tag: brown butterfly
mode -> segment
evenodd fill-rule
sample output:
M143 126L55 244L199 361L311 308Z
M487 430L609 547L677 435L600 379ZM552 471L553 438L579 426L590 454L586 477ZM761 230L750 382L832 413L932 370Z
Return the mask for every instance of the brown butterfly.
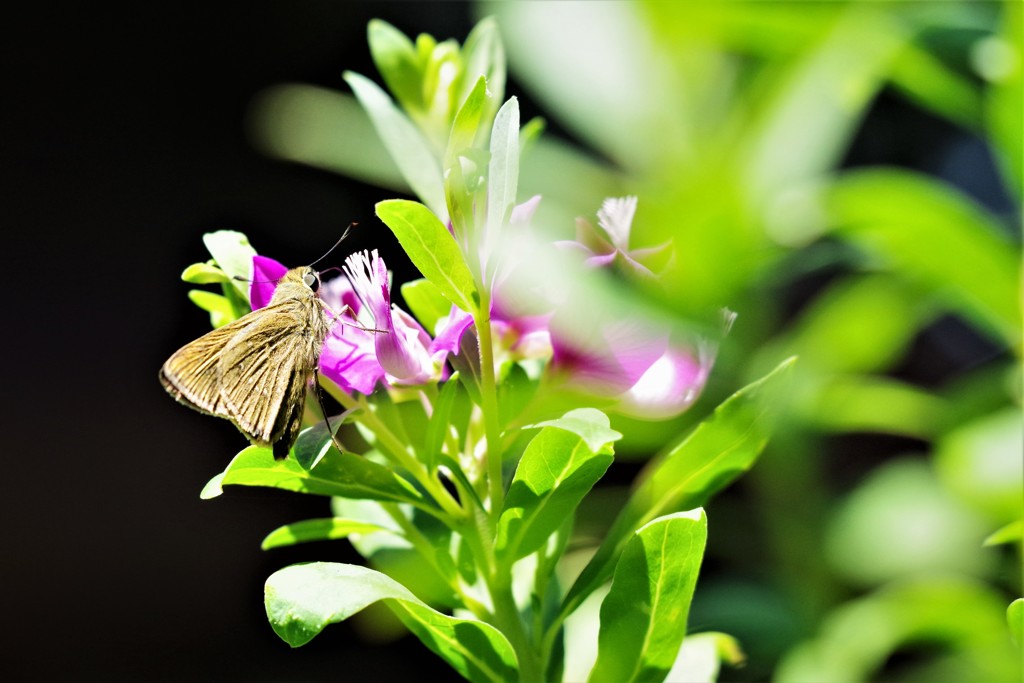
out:
M159 375L162 386L178 401L198 411L231 420L253 444L272 448L275 458L285 458L296 440L302 424L307 389L316 372L323 343L336 317L328 314L327 304L316 294L320 283L319 273L309 266L289 270L279 281L269 304L209 333L182 347L165 362Z

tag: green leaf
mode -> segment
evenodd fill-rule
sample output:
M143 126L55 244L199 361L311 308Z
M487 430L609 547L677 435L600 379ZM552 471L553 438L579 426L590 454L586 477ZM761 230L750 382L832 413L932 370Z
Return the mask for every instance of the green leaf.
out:
M378 70L391 92L404 108L410 110L423 108L422 74L419 67L419 61L415 46L406 35L387 22L379 19L371 19L367 29L368 43L373 60Z
M824 681L840 683L886 679L882 672L888 659L909 647L917 655L900 680L938 681L1021 681L1021 652L1015 649L1007 636L1005 597L984 582L955 576L930 573L916 575L842 604L827 615L814 638L790 648L775 669L772 680L781 683ZM932 649L927 653L915 648L926 642Z
M982 545L988 546L1005 544L1010 543L1024 539L1024 520L1017 520L1002 527L987 537Z
M1020 3L1010 2L1001 5L1002 29L999 35L979 41L975 48L977 68L992 83L986 93L986 117L990 140L997 154L1007 188L1020 201L1024 180L1024 160L1020 151L1024 145L1024 131L1021 122L1024 117L1024 100L1022 93L1024 82L1024 8Z
M410 187L379 136L368 114L354 97L316 86L292 83L274 86L258 94L251 104L248 116L254 144L270 156L305 164L355 178L361 181L406 194L412 193Z
M610 421L603 412L592 408L581 408L567 411L562 417L537 423L524 427L524 429L549 427L556 427L576 434L584 440L593 452L610 451L609 445L622 438L622 434L610 428Z
M491 157L489 167L487 218L488 229L494 231L500 229L510 214L516 200L519 170L519 139L520 113L517 99L513 96L497 112L492 129L490 143Z
M249 284L252 279L252 259L257 253L243 233L227 230L223 230L205 234L203 240L206 247L235 289L248 301L249 291Z
M607 428L607 417L597 411L592 411L604 419L604 433L612 435L592 448L585 438L560 426L547 426L529 442L523 454L508 492L499 521L495 547L497 553L509 564L541 548L552 534L572 515L581 500L605 472L613 460L609 444L620 435Z
M451 221L457 235L468 235L475 230L475 209L477 193L483 185L484 164L477 161L483 151L474 147L475 141L480 135L480 122L487 99L486 80L481 76L458 112L450 131L444 165L445 181L445 192Z
M341 622L371 604L381 601L429 648L470 681L501 683L518 679L515 656L509 643L499 631L486 623L448 616L430 608L400 584L383 574L364 567L331 563L313 563L288 567L271 574L265 585L265 606L271 625L280 637L295 648L307 643L329 624Z
M497 23L493 18L485 18L476 25L467 36L462 49L463 71L463 80L461 89L457 96L460 102L465 100L480 75L486 79L489 96L487 100L487 110L482 119L487 124L493 119L495 105L503 100L506 80L506 60Z
M421 278L401 284L401 294L407 306L422 325L433 335L437 334L437 324L439 320L449 315L451 311L451 304L441 293L438 287L425 278Z
M717 407L712 416L704 421L664 457L650 464L598 550L572 586L563 602L562 614L569 613L587 595L611 576L614 563L635 529L661 515L676 510L700 507L715 493L752 466L766 445L772 426L772 408L778 404L780 385L795 361L791 357L763 378L743 388Z
M674 664L685 634L686 621L706 543L707 523L703 509L660 517L639 528L626 545L617 564L610 590L601 607L597 660L588 680L593 683L620 683L664 680Z
M463 150L474 147L476 141L479 136L481 119L488 97L486 79L481 75L456 114L450 133L445 159L445 166L450 166L455 159Z
M1024 513L1024 473L1021 466L1021 455L1024 451L1024 430L1021 425L1021 412L1019 407L1008 407L957 427L942 437L935 448L934 464L936 472L946 488L973 509L983 513L996 525L1020 518Z
M1011 635L1018 648L1024 643L1024 598L1018 598L1011 603L1007 609L1007 620Z
M312 471L308 471L292 458L275 460L270 449L250 446L239 453L224 472L223 485L263 486L310 494L398 502L408 502L421 506L425 504L423 497L405 480L387 468L357 455L329 450Z
M951 187L917 174L901 170L860 170L846 173L832 185L827 196L827 205L838 234L860 246L899 275L927 288L955 312L962 314L1012 346L1019 344L1021 332L1021 316L1018 298L1020 270L1019 253L1002 226L988 213Z
M336 518L310 519L279 527L266 536L261 544L261 549L266 550L277 547L282 547L310 541L333 540L346 538L351 534L366 534L389 530L381 526L360 521L335 517Z
M448 300L466 311L476 311L478 297L471 272L458 245L441 220L425 206L416 202L396 199L379 202L376 206L376 214L392 231L414 265Z
M871 7L857 6L844 13L831 26L823 27L823 35L809 44L792 63L792 67L768 89L767 105L756 124L750 127L750 139L738 143L750 158L742 161L752 190L760 198L771 199L786 189L814 179L840 161L868 106L883 85L891 62L905 41L904 32L882 13Z
M703 632L687 636L681 646L674 665L666 678L667 681L685 681L689 683L713 683L718 680L721 662L724 661L733 666L741 666L745 657L737 641L727 634L716 632Z
M441 165L433 153L424 137L378 86L367 78L352 72L346 72L345 79L368 114L386 148L414 192L443 222L447 220L447 211Z
M202 284L223 283L228 282L229 279L222 269L216 266L214 262L210 262L196 263L189 266L184 270L181 276L181 280L194 284Z
M200 308L209 313L212 327L218 328L237 319L234 308L227 297L204 290L195 289L188 292L188 298Z
M441 454L445 439L451 426L451 415L461 387L459 381L449 378L443 385L433 407L433 412L430 417L424 445L424 454L428 468L433 471L436 467Z
M983 109L980 89L969 80L947 66L936 56L914 43L907 43L893 62L890 77L893 85L921 104L971 129L978 129Z

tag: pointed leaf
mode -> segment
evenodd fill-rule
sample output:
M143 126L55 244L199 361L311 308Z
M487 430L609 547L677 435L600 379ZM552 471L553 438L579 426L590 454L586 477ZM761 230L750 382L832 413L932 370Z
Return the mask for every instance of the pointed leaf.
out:
M498 110L492 129L490 143L491 157L489 167L487 218L488 230L498 230L503 225L516 201L519 170L519 138L520 116L517 98L512 97Z
M287 567L271 575L265 584L265 605L269 620L276 633L295 648L307 643L328 624L342 621L373 603L383 601L426 646L445 660L461 675L471 681L501 683L518 679L515 656L509 643L499 631L484 622L447 616L427 606L400 584L383 574L364 567L331 563L314 563Z
M405 109L419 109L423 107L421 83L422 79L417 52L411 40L403 33L387 22L379 19L372 19L367 26L368 43L374 63L391 92Z
M423 327L433 335L437 334L437 322L442 318L448 316L451 310L451 304L441 293L435 284L424 278L411 281L401 284L401 293L406 305Z
M610 428L610 421L604 413L594 408L581 408L568 411L562 417L537 423L523 428L540 428L549 426L556 427L575 433L585 441L592 451L597 452L608 449L611 443L622 438L622 434Z
M382 141L416 195L427 204L436 215L442 217L442 221L448 220L441 166L425 139L412 123L394 104L384 91L367 78L352 72L346 72L345 79L369 115Z
M334 540L347 538L351 534L366 534L389 530L380 526L360 521L334 517L336 518L310 519L279 527L266 536L261 544L261 548L265 550L277 547L287 546L305 542L327 540Z
M1020 257L1011 237L996 220L982 208L949 186L912 172L900 170L862 170L849 172L833 184L827 196L827 205L838 234L854 242L896 273L928 288L949 306L1011 345L1019 344L1021 333L1021 315L1019 301Z
M357 455L329 450L312 471L307 471L293 459L275 460L270 449L250 446L239 453L225 470L222 485L264 486L311 494L399 502L408 502L424 506L424 499L409 483L387 468Z
M499 521L495 548L499 556L510 563L541 548L552 534L571 516L582 499L604 473L613 460L608 440L592 449L585 439L573 432L559 427L545 427L527 446L510 487Z
M772 409L778 402L779 386L796 359L788 359L763 378L743 388L720 405L711 416L700 424L664 457L651 463L610 530L601 546L570 589L563 604L563 614L571 611L588 594L611 576L615 562L634 529L663 514L673 511L702 505L716 492L752 466L766 445L772 426Z
M252 257L256 255L256 251L250 244L247 236L239 232L227 230L222 230L204 234L203 239L205 245L217 264L224 272L235 289L248 301L249 291L249 282L252 278Z
M1011 634L1014 641L1019 648L1024 642L1024 598L1018 598L1011 603L1007 610L1007 619Z
M376 205L376 214L393 232L413 264L450 301L467 312L476 310L478 297L469 268L458 245L442 221L424 205L409 200L385 200Z
M592 683L626 683L634 681L662 681L672 668L686 631L686 621L706 543L707 523L703 509L659 517L639 529L626 545L617 564L611 588L601 607L597 660L589 678Z

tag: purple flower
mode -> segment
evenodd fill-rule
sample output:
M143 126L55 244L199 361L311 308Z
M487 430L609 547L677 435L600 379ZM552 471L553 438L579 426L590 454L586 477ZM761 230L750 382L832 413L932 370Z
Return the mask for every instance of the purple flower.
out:
M586 264L597 267L618 264L629 272L644 277L655 277L651 267L664 264L670 254L670 243L648 248L629 249L630 234L637 203L635 195L622 198L606 198L597 213L600 231L583 218L578 218L576 222L577 236L576 241L560 241L555 243L560 247L579 250L587 255Z
M689 408L703 390L715 358L715 346L703 340L685 344L670 338L667 332L633 320L614 321L602 325L564 310L551 320L552 373L569 387L615 400L615 410L636 417L658 419L674 416ZM668 253L669 244L649 249L629 250L629 238L637 203L636 197L606 199L597 214L603 235L582 218L577 221L578 242L558 242L559 246L580 250L588 255L584 263L592 267L611 267L618 264L636 275L654 278L654 273L643 263ZM734 314L726 314L726 330L732 321Z
M411 316L391 304L387 268L376 251L352 254L346 261L344 269L347 277L338 277L321 285L320 296L337 318L324 342L320 358L320 371L346 392L371 393L380 381L395 385L416 385L439 378L444 358L443 353L432 354L430 337ZM256 255L253 260L253 283L250 289L250 300L254 310L268 304L278 281L288 269L273 259Z

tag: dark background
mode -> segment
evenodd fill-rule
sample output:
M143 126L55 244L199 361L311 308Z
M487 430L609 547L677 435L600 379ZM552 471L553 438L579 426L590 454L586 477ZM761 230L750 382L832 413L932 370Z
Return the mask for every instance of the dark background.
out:
M262 608L262 583L272 571L295 561L313 560L357 561L345 544L319 544L264 553L258 546L264 535L281 524L329 513L324 499L252 489L230 491L218 500L200 501L198 492L246 442L228 423L196 415L167 398L157 381L157 370L168 354L209 328L207 316L188 302L180 273L187 264L207 258L200 235L222 227L246 232L258 250L289 264L307 263L324 253L352 220L360 223L346 247L397 252L397 245L372 214L384 192L333 175L267 159L252 149L245 135L246 106L261 88L290 80L346 89L340 74L348 68L376 78L366 47L366 22L376 15L409 32L462 39L472 25L470 4L221 2L144 4L115 12L66 3L5 19L0 38L3 92L0 119L7 309L4 342L3 553L3 673L10 680L79 680L100 675L109 680L410 680L421 677L454 678L454 671L409 638L400 646L366 643L348 623L329 628L309 645L294 652L271 631Z
M11 17L0 31L3 98L0 107L0 147L7 313L5 318L3 494L0 498L7 533L2 565L6 630L1 661L11 680L78 680L95 675L112 680L414 680L455 678L448 667L409 637L396 645L367 641L352 623L332 626L307 646L294 652L272 633L262 609L262 581L286 564L308 560L359 561L345 543L314 544L267 552L258 549L264 534L282 524L328 513L323 499L239 486L214 501L200 501L199 491L246 441L225 422L200 416L171 402L157 383L157 369L170 352L209 329L206 315L190 304L179 276L184 266L207 258L201 234L223 228L245 231L259 251L293 265L318 258L352 221L359 223L344 251L379 247L403 280L398 246L373 216L373 204L393 193L259 155L246 139L246 106L262 88L292 80L346 90L340 74L347 68L377 78L366 48L365 23L379 16L406 32L463 39L473 23L470 3L260 2L145 6L110 13L68 4ZM885 93L873 109L846 164L894 163L942 175L999 212L1009 207L981 144ZM909 379L925 383L978 361L991 351L973 337L953 349L935 346L946 334L924 334L903 370ZM784 293L797 308L807 295L798 288ZM899 447L874 444L877 458Z

